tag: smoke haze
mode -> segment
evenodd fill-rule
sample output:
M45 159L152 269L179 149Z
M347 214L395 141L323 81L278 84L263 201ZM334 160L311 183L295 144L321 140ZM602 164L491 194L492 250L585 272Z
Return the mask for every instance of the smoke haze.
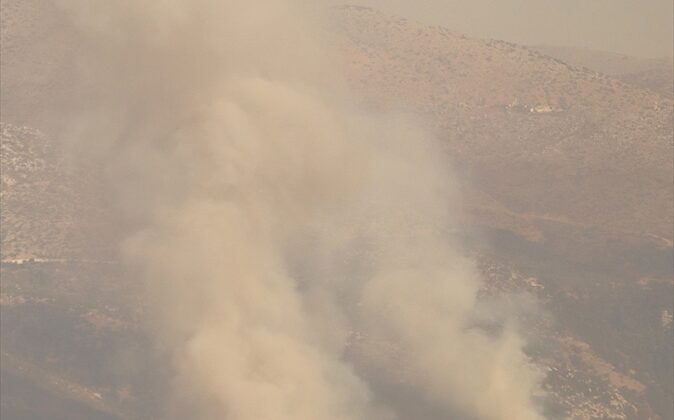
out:
M549 1L527 0L494 1L484 0L419 0L414 2L405 0L363 0L363 4L433 24L442 25L460 32L483 38L495 38L528 45L559 45L614 52L640 57L672 57L674 33L674 4L668 0L652 0L640 2L629 0L553 0Z
M60 3L83 39L77 67L79 105L61 110L62 136L70 140L79 157L100 161L131 229L122 247L128 262L147 281L158 341L171 352L175 373L175 402L170 415L184 418L250 420L341 420L397 418L394 409L344 355L349 335L354 331L400 347L400 367L381 361L380 370L404 367L406 380L441 408L479 419L537 419L543 417L532 397L538 390L539 377L523 354L524 341L509 320L498 335L470 326L480 283L471 263L447 237L457 197L441 151L427 133L401 115L372 115L355 105L327 51L320 11L303 1L225 2L174 0L163 2L122 1L98 3L69 0Z

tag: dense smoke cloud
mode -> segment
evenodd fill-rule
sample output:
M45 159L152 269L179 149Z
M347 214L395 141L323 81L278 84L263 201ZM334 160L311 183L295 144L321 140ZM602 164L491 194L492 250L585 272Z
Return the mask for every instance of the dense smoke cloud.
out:
M439 147L416 125L397 115L367 115L353 103L325 47L320 12L301 2L273 0L263 2L188 0L156 2L121 1L96 3L63 0L62 8L78 28L82 40L76 96L80 106L63 108L63 136L73 142L79 155L102 162L123 210L136 229L123 244L124 254L146 279L156 316L157 338L172 351L176 375L174 416L208 419L259 420L342 420L395 418L396 414L345 357L346 338L352 330L397 346L407 381L447 410L482 419L536 419L541 417L532 400L539 379L522 352L523 341L508 324L498 336L468 326L474 312L479 282L472 266L446 237L456 196ZM395 369L382 360L380 369Z

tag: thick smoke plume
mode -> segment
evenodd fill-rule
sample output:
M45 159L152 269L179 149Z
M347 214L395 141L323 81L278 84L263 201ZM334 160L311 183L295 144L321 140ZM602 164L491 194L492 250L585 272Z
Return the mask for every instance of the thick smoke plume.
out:
M382 364L381 369L403 368L406 381L440 407L477 419L537 419L541 417L531 398L539 378L526 361L519 336L507 326L496 337L471 326L479 283L472 266L446 237L456 196L441 151L424 132L400 116L367 115L353 103L327 51L320 13L307 2L278 0L260 2L191 0L90 2L73 0L60 4L81 35L76 107L66 107L63 136L73 140L79 153L104 162L122 209L137 229L124 243L124 253L148 282L160 341L172 351L176 381L174 416L186 418L248 420L359 420L396 417L396 413L345 355L347 338L351 330L398 347L400 367Z

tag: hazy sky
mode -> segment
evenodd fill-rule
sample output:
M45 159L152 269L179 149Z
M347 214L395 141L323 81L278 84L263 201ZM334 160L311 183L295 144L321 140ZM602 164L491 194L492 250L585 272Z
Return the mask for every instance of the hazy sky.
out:
M368 5L379 9L393 12L430 23L442 25L457 31L480 37L501 39L523 44L542 44L580 47L617 52L644 57L672 56L673 43L673 0L351 0L355 4Z

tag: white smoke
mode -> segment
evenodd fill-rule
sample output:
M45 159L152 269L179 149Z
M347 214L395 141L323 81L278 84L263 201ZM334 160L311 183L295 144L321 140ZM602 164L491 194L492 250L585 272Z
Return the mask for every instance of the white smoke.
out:
M523 341L511 327L495 337L467 325L474 311L479 282L472 266L446 237L456 196L440 148L421 130L399 116L368 115L354 105L327 50L319 12L303 1L269 0L263 2L191 0L94 2L65 0L61 4L82 35L77 92L81 107L62 112L66 136L74 140L79 153L104 162L124 212L141 228L124 243L125 254L147 281L157 320L157 337L174 352L177 410L187 410L192 418L246 420L343 420L391 418L395 411L375 395L366 381L344 356L348 333L355 330L398 347L408 381L438 405L480 419L541 419L532 398L539 380L522 353ZM395 369L382 361L381 369Z

